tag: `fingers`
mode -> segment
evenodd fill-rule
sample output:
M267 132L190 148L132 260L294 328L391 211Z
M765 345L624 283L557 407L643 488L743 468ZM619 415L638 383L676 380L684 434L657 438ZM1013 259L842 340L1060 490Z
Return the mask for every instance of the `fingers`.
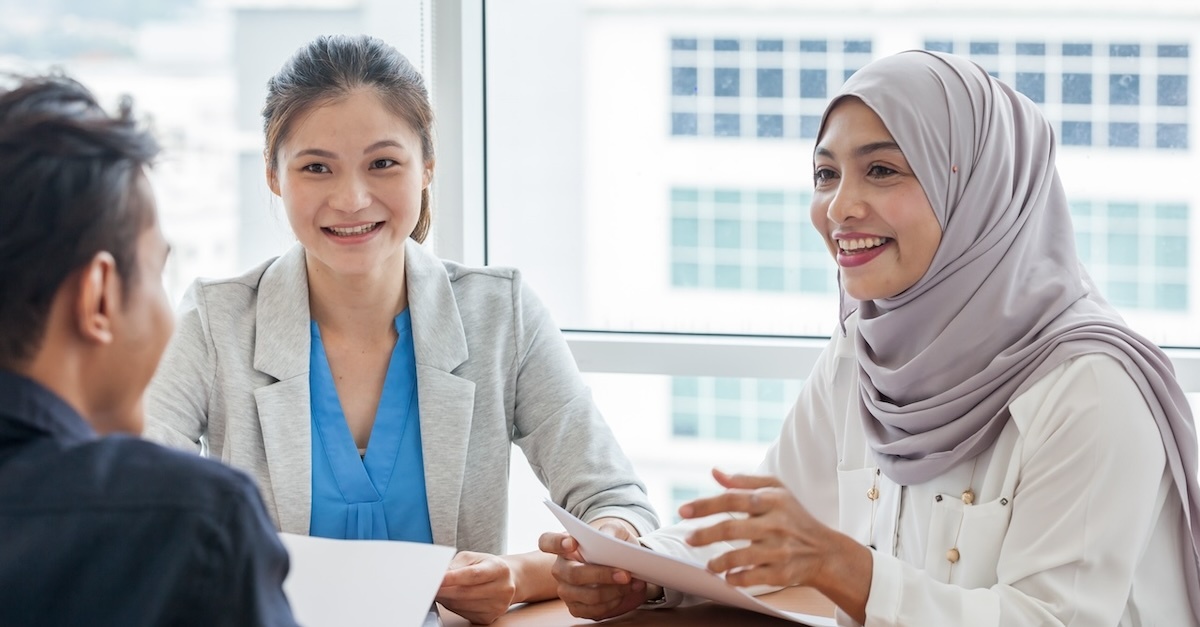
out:
M620 615L635 609L645 601L646 588L644 582L636 581L627 585L574 586L560 585L558 589L559 596L563 600L571 614L578 617L600 620Z
M698 499L685 504L679 508L679 515L684 518L699 518L719 513L738 512L745 513L749 515L760 515L774 509L780 497L781 488L765 488L756 490L738 489L730 489L720 494L710 497Z
M551 568L551 573L560 583L577 586L586 586L628 584L633 581L632 576L625 570L604 566L578 563L559 558Z
M782 483L776 477L765 475L739 474L728 474L715 468L712 471L712 475L719 484L726 488L733 488L750 490L769 487L782 487Z
M442 588L461 586L478 586L492 581L506 574L505 569L499 559L489 555L484 559L479 559L477 553L468 558L460 559L461 553L452 560L449 570L443 576Z
M631 542L636 543L637 531L630 523L621 519L609 517L597 519L590 524L598 530L615 538Z
M748 569L757 570L776 568L781 564L786 562L786 558L776 549L770 549L760 545L752 545L742 548L728 551L714 558L707 563L707 569L711 572L718 573L727 572L727 581L730 576ZM787 585L791 582L781 582L777 585Z
M687 536L686 541L693 546L704 546L715 542L739 540L746 540L755 541L765 539L769 534L760 523L752 519L739 518L726 520L710 526L694 530Z
M576 561L583 562L582 558L578 553L579 544L573 537L565 533L547 532L539 536L538 547L543 552L558 555L562 557Z

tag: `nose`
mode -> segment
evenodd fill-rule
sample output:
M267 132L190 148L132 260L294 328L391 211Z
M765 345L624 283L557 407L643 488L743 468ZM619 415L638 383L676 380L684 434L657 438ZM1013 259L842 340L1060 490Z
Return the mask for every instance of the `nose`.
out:
M329 200L330 207L342 213L354 213L368 207L371 202L371 196L367 183L360 177L353 174L348 174L341 177Z
M865 216L868 210L867 202L861 190L852 182L848 182L844 179L840 179L837 188L832 191L826 212L828 219L837 224L842 224L848 221Z

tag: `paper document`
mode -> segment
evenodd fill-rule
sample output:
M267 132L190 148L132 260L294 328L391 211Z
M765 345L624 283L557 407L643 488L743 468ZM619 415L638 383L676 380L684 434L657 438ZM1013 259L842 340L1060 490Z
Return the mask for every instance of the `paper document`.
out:
M780 610L764 603L729 584L721 577L706 570L702 565L652 551L641 546L620 540L596 530L548 499L546 504L565 527L566 531L577 540L580 546L580 553L587 562L626 570L639 579L671 589L698 596L724 604L816 627L836 627L834 618Z
M420 627L424 624L447 567L455 552L455 548L419 543L373 540L339 540L281 533L280 538L290 555L290 570L283 587L298 622L305 627L377 626L402 627Z

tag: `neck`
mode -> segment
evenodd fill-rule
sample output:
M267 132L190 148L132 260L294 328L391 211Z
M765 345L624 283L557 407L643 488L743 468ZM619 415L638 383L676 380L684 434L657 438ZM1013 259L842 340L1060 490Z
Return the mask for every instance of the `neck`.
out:
M47 338L38 352L31 360L22 364L6 367L11 371L31 379L52 392L70 406L91 425L94 430L103 435L111 431L105 421L96 419L89 382L95 380L86 376L87 368L81 355L69 350L62 350L52 338Z
M334 273L327 267L314 263L311 257L306 257L311 315L324 332L367 339L394 334L394 318L408 306L404 254L396 255L397 262L386 267L376 268L365 274L343 275Z

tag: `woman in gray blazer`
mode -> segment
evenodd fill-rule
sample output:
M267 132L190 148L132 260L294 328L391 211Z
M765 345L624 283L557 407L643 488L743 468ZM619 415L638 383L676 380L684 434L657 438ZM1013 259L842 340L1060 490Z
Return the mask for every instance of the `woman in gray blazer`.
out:
M146 397L147 436L162 443L200 451L248 472L256 479L272 516L282 531L335 537L430 541L460 549L437 594L440 603L475 622L490 623L513 603L553 597L552 556L536 553L503 556L511 443L519 445L555 501L582 519L628 540L658 525L645 491L591 399L565 343L548 313L514 269L466 267L436 258L420 244L430 227L428 187L433 173L432 113L422 78L396 49L372 37L321 37L301 48L270 82L264 114L267 184L282 200L299 243L284 255L235 278L196 281L185 298L178 327Z

